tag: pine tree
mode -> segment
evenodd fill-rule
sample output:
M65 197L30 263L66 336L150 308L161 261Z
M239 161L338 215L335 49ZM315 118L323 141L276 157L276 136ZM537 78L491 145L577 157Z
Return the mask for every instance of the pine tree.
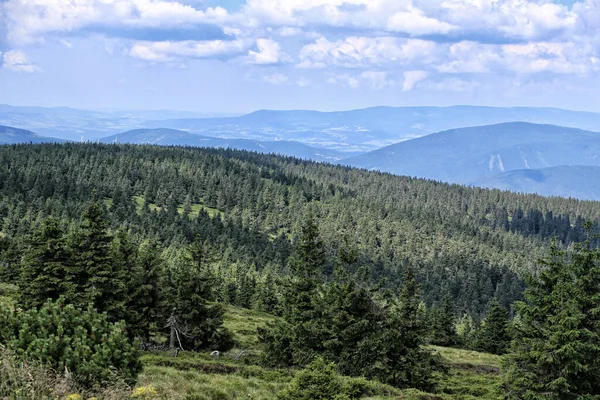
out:
M284 288L283 305L283 319L265 329L260 330L261 341L266 344L265 355L268 360L276 364L291 365L305 365L311 362L315 356L324 350L323 344L326 336L326 330L321 321L323 310L323 303L319 293L322 286L321 279L325 262L325 249L312 213L309 213L303 223L291 262L293 275Z
M161 308L162 302L160 286L160 281L164 263L158 243L154 240L146 240L140 245L136 264L133 267L130 284L132 288L131 296L128 302L128 310L131 316L130 325L130 330L137 336L141 337L145 342L149 342L151 332L159 329L166 318L164 308Z
M57 219L51 217L44 220L38 228L32 234L22 260L20 285L20 302L23 308L39 308L49 299L56 300L70 288L67 279L67 271L70 261L70 255L66 243L64 234Z
M26 360L36 360L49 366L56 371L67 371L79 383L88 388L95 387L121 378L130 384L135 383L136 377L142 367L137 346L128 339L124 322L110 323L105 313L99 313L90 306L85 309L81 309L65 302L64 297L54 302L49 300L39 309L32 309L21 312L13 312L0 307L0 345L5 346L19 357Z
M120 284L115 286L116 292L112 294L117 298L123 300L124 307L113 310L111 317L114 321L124 320L131 335L135 336L135 325L138 320L135 295L139 289L140 280L136 273L136 269L139 246L134 242L129 234L123 229L119 229L115 234L111 243L110 256L114 271L115 280Z
M507 350L511 340L508 311L494 298L491 303L485 320L478 333L475 346L478 350L494 354L505 354Z
M442 304L432 310L431 322L432 328L432 337L431 342L436 345L443 346L455 346L458 342L458 335L456 331L456 318L454 308L449 295L446 295L443 300Z
M68 294L68 300L76 304L84 306L91 303L99 311L106 311L110 316L123 314L124 299L117 296L123 292L124 282L117 278L110 255L112 237L108 233L104 207L94 192L94 198L83 214L81 224L71 235L70 241L73 257L69 272L69 279L71 283L71 290Z
M176 320L177 328L182 334L178 339L186 350L198 350L205 349L226 351L234 345L231 334L223 326L224 309L222 305L208 302L215 299L214 287L215 281L208 263L208 251L202 244L197 241L188 247L187 251L180 255L172 272L172 287L168 302L172 309L172 315Z
M435 374L448 372L440 357L424 347L427 329L421 309L421 299L418 285L413 270L408 268L405 272L398 302L392 305L388 313L387 326L380 340L384 346L384 351L381 358L383 367L380 367L379 379L397 387L411 387L429 391L435 387Z
M526 302L517 302L516 307L518 318L514 325L515 336L505 365L503 390L505 399L595 399L600 391L600 328L600 251L591 249L590 244L576 245L572 255L553 246L548 256L540 261L541 268L537 276L528 276L528 287L525 293Z

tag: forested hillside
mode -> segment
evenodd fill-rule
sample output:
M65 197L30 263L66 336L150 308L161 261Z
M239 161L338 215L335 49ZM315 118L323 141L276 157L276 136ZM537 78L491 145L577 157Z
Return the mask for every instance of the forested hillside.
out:
M585 236L584 220L600 221L600 204L596 203L471 188L273 156L237 151L124 145L76 144L14 145L0 148L0 214L3 218L0 242L2 247L1 280L14 280L28 236L48 215L56 216L67 233L88 207L94 193L106 206L109 231L126 230L138 244L147 239L156 239L161 251L172 254L194 242L202 242L211 255L217 287L217 300L240 306L272 311L278 300L276 280L289 272L289 261L301 227L308 213L314 214L326 250L325 270L332 274L335 268L335 260L342 243L350 242L359 255L349 268L367 267L366 280L397 292L407 268L414 268L427 306L441 306L444 298L450 299L456 315L464 313L482 316L494 296L507 308L520 297L524 286L519 277L520 272L530 269L555 236L563 246L583 240Z

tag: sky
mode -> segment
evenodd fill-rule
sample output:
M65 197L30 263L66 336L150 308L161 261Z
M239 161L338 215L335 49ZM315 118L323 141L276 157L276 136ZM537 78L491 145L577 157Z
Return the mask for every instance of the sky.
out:
M89 109L166 109L216 113L241 113L261 109L296 109L341 110L383 105L393 106L434 105L544 106L600 112L600 0L179 0L0 0L0 104L37 106L66 106Z

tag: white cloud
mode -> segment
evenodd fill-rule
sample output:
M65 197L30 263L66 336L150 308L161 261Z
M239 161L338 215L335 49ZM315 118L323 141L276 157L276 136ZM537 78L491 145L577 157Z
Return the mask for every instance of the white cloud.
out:
M288 81L288 77L283 74L279 73L280 74L276 74L263 76L263 81L274 85L280 85Z
M369 86L373 89L378 90L376 89L381 89L387 86L392 85L396 82L388 79L388 73L384 71L364 71L360 76L363 81Z
M540 42L521 44L505 44L501 45L485 44L465 41L451 45L445 61L435 67L439 72L448 73L480 73L507 72L523 74L547 73L585 75L599 69L594 60L596 59L594 49L571 43L549 42Z
M388 30L395 32L403 32L416 35L445 34L458 29L458 27L448 23L426 16L421 10L410 7L408 11L401 11L394 14L390 17L387 23Z
M2 58L3 60L3 68L16 72L21 72L32 73L36 72L41 71L41 68L31 62L23 51L17 50L10 50L5 52Z
M154 0L79 0L75 1L67 0L6 0L1 6L0 10L4 16L9 40L18 43L26 43L44 40L44 36L49 33L56 33L75 32L83 28L91 26L100 26L109 29L117 27L179 27L192 24L223 24L229 20L230 16L226 10L220 7L210 8L200 10L176 1Z
M247 57L245 57L244 62L248 64L259 65L273 65L291 62L291 58L282 51L280 44L270 39L258 39L256 42L257 51L249 50Z
M283 27L279 29L278 34L283 37L290 37L302 35L304 32L301 28L295 27Z
M404 80L402 90L406 92L407 91L411 91L415 86L419 82L427 78L429 73L425 71L415 70L413 71L408 71L404 72L403 77L404 75Z
M231 58L243 54L253 43L247 40L235 40L229 41L215 40L213 41L170 41L152 42L146 41L136 42L129 52L130 56L147 61L156 62L171 62L183 59L194 58Z
M298 66L302 68L322 68L328 66L333 66L351 68L361 68L395 62L403 64L416 60L424 60L435 53L436 43L417 39L400 39L392 37L380 37L376 38L364 37L349 37L344 40L332 42L322 36L316 41L303 47L300 52L300 62Z

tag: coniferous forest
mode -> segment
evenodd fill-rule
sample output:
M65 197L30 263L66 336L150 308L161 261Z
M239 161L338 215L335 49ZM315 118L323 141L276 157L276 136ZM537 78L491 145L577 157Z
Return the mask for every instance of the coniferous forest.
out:
M284 388L271 395L284 399L340 399L392 395L396 389L445 394L443 380L457 371L439 355L451 347L504 355L501 380L492 390L494 395L512 399L597 398L600 346L598 316L599 277L598 230L600 203L465 187L283 157L230 150L99 144L45 144L0 146L0 300L0 352L15 365L69 372L75 388L96 393L110 385L135 386L145 357L164 357L157 363L166 368L187 357L176 352L220 355L240 348L235 360L261 368L261 374L291 374ZM269 317L257 329L251 346L224 323L231 309ZM19 378L6 367L0 369L0 399L18 386ZM133 392L139 399L158 395L149 389ZM243 367L212 363L211 370ZM375 381L388 389L374 389Z

